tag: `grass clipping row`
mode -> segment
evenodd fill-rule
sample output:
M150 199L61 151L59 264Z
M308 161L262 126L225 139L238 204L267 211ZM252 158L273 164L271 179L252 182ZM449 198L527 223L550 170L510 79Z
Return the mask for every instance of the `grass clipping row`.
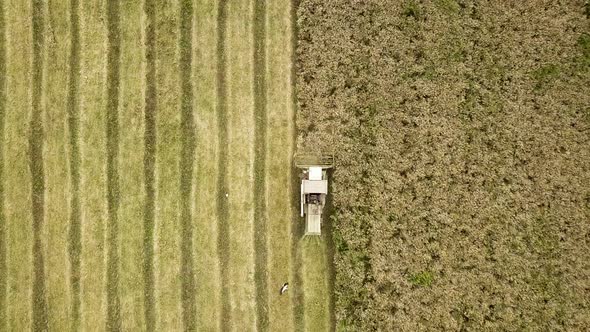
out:
M336 168L333 176L336 316L339 330L491 329L496 330L581 330L589 328L590 250L588 236L590 229L590 49L590 9L581 2L489 2L444 0L428 1L336 1L302 0L298 9L297 75L299 148L336 150Z

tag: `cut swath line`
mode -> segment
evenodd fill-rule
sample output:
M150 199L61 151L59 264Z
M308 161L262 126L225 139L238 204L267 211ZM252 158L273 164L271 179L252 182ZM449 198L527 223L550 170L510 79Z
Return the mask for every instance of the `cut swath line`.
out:
M32 178L32 204L33 236L34 240L33 247L33 267L34 271L32 300L33 306L32 310L33 330L46 330L48 325L46 292L45 288L43 247L41 238L44 220L45 186L43 163L43 131L41 98L42 100L44 36L44 3L39 0L32 0L33 53L32 100L32 111L30 123L29 144L30 160L29 164Z
M119 289L119 263L118 210L120 198L119 193L118 164L119 144L118 113L120 78L119 68L120 64L120 52L121 44L120 37L119 0L108 0L107 5L107 33L108 37L107 52L107 107L106 111L107 121L106 130L107 164L107 208L108 212L107 233L107 282L106 286L107 300L107 313L106 330L111 331L121 329Z
M144 4L144 9L146 16L145 35L146 51L145 55L146 67L145 86L146 84L144 117L145 121L144 144L144 165L145 191L144 222L144 239L143 246L144 250L143 267L144 289L144 305L145 327L147 331L154 331L156 323L155 310L155 302L154 281L155 277L153 268L154 260L154 238L155 216L155 199L156 201L155 184L156 140L157 140L156 127L157 105L156 72L156 25L155 0L146 0Z
M0 330L6 330L8 320L6 310L7 279L6 248L6 221L4 213L4 132L5 118L6 96L6 62L5 31L4 4L3 0L0 4Z
M69 145L70 157L69 155L70 191L69 241L70 280L71 286L71 300L72 306L71 329L74 331L78 330L80 325L80 314L81 300L80 296L81 232L80 175L79 119L80 106L78 93L79 89L80 54L79 7L78 0L72 0L70 11L71 37L69 66L67 108L68 117Z
M218 59L217 66L217 97L218 149L219 153L218 166L217 195L217 205L219 222L218 247L221 281L221 303L220 326L222 331L228 331L230 327L230 320L231 308L228 285L229 285L229 216L228 203L225 196L228 187L226 178L228 155L227 143L228 137L228 120L226 95L227 91L226 82L226 64L227 60L225 51L226 45L226 35L227 1L220 1L218 5L217 22L217 55Z
M257 305L256 309L257 317L257 330L266 331L269 325L268 308L268 290L267 281L268 275L267 266L268 262L267 255L267 216L266 211L267 207L266 196L266 141L267 131L266 94L266 60L265 23L265 0L255 0L253 29L254 41L254 73L253 77L254 93L255 139L254 162L254 199L255 203L254 214L255 267L255 276Z
M181 253L182 315L185 330L191 331L195 329L196 304L195 299L195 279L192 253L193 249L193 238L192 215L191 210L193 165L195 150L195 128L193 114L193 89L191 79L192 45L192 0L183 0L180 7L181 12L179 48L180 52L181 108L181 147L180 170L180 188L181 200L180 204L181 238Z

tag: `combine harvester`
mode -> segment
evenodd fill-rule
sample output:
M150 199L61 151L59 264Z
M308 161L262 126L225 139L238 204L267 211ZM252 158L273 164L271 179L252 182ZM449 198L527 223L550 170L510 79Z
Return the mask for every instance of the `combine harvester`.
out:
M328 193L328 179L327 170L333 166L333 156L296 155L294 159L296 167L302 169L300 200L300 213L301 217L305 217L305 235L321 235L322 212L326 202L326 197Z

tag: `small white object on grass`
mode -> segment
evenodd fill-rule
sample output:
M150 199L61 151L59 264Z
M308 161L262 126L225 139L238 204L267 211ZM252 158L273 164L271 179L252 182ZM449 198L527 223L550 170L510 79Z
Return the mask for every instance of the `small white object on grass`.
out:
M280 295L281 295L287 291L288 289L288 283L284 283L281 288L280 291Z
M228 197L230 195L227 193L226 192L225 197Z

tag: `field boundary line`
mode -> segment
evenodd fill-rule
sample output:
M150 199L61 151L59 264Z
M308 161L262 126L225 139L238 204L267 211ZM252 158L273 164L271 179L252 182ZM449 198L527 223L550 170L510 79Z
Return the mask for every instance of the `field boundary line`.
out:
M145 123L144 130L144 184L145 188L144 219L144 235L143 240L144 256L143 267L144 289L144 307L145 327L147 331L154 331L156 323L155 298L154 248L155 212L156 191L155 186L156 150L157 133L156 128L157 106L156 57L156 23L155 0L144 0L145 24L145 59L146 63L145 82L146 86L145 91L144 119Z
M68 245L70 269L71 299L72 307L71 316L71 328L74 332L79 329L80 325L81 294L80 290L81 284L81 217L80 186L80 157L79 134L80 110L80 100L78 94L79 88L80 52L79 4L78 0L71 0L70 5L70 15L71 37L68 82L67 110L69 138L69 160L70 190L69 241Z
M217 25L217 98L218 148L219 153L218 164L217 199L217 205L219 222L218 233L218 249L221 280L221 302L220 327L222 331L227 331L230 329L231 307L228 285L230 253L229 250L229 207L225 195L228 187L226 174L227 172L228 150L227 144L228 136L228 116L226 95L227 91L226 83L227 78L226 65L227 60L226 49L226 38L227 2L222 0L218 2Z
M266 86L266 10L264 0L254 0L254 14L253 31L254 47L253 60L254 112L255 137L254 158L254 191L253 196L255 204L254 209L254 230L255 270L254 275L256 296L257 330L262 331L267 331L269 326L268 289L268 270L267 241L268 237L266 224L268 220L266 194L266 172L267 126L268 122L267 117L266 99L267 95Z
M195 277L193 255L193 234L191 205L192 199L192 182L195 147L195 129L193 113L193 88L191 79L192 71L192 25L193 9L191 0L182 0L180 6L180 32L179 41L181 96L181 145L180 168L180 196L181 246L182 317L185 330L190 331L195 330L196 304Z
M44 61L43 57L44 49L44 3L39 0L32 0L32 40L33 44L32 77L32 102L29 139L30 169L32 180L32 192L33 247L32 252L33 267L32 316L32 330L48 330L47 301L46 297L45 272L43 246L41 237L45 219L45 184L43 152L44 145L43 138L44 134L43 123L43 107L42 103L44 72L43 73Z
M8 321L6 299L7 301L7 281L8 277L7 268L7 254L6 221L4 209L5 200L4 193L4 137L6 96L6 49L4 5L4 1L0 1L0 330L6 330Z
M293 263L292 268L293 283L298 287L293 296L295 308L293 318L296 331L305 331L305 322L304 307L305 309L304 287L302 273L303 264L301 253L299 250L299 241L304 233L304 227L298 212L293 206L292 229L292 259ZM297 20L297 7L300 0L290 0L291 8L291 62L292 64L290 76L293 91L292 94L292 101L293 108L292 121L294 128L296 128L297 118L297 88L296 84L297 42L298 35ZM292 202L299 202L300 198L299 193L299 178L294 176L291 183ZM291 148L292 153L296 152L297 130L292 130L292 141ZM298 174L299 170L292 164L291 168L292 174Z
M120 200L118 167L119 145L119 123L118 112L120 88L120 74L119 70L121 49L120 32L120 0L107 0L107 96L106 115L107 119L106 130L107 165L107 206L108 210L107 231L107 279L106 283L107 307L106 330L111 331L121 331L121 325L119 289L119 257L118 214Z

